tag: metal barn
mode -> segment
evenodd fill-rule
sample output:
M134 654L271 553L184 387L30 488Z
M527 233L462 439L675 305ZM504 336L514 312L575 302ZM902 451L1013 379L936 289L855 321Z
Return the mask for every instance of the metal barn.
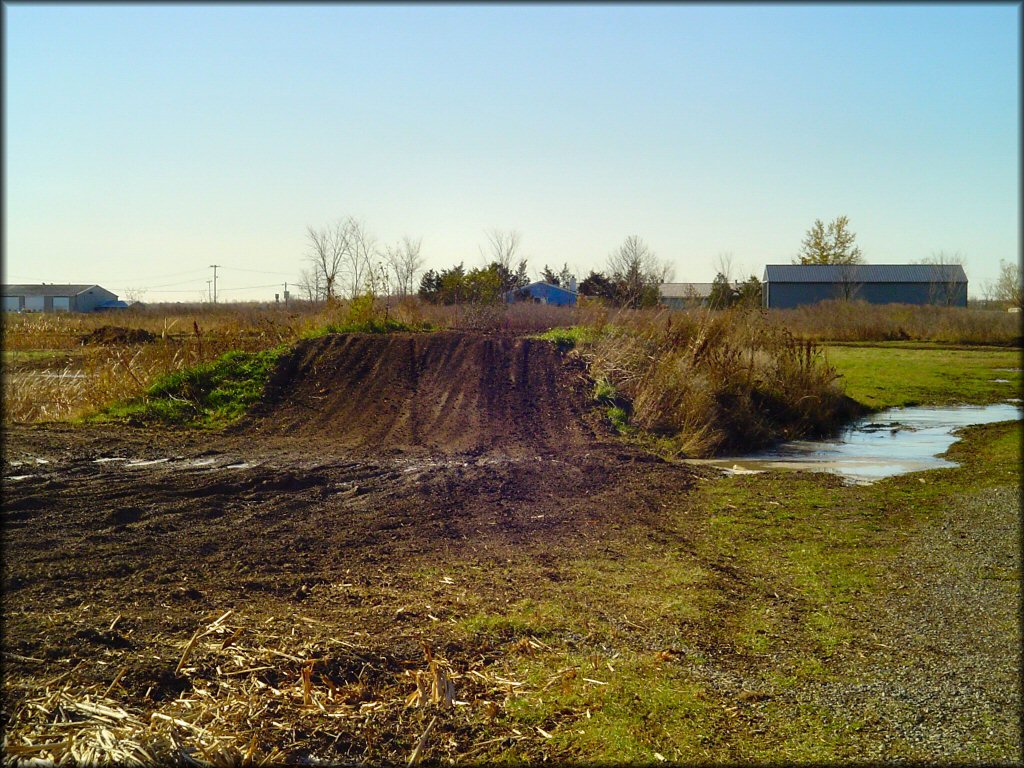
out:
M123 303L118 301L117 295L97 285L67 284L42 284L38 285L2 285L3 306L5 311L44 312L68 311L73 312L90 312L115 307Z
M858 300L876 304L897 303L967 307L968 280L961 265L900 264L892 265L766 265L763 282L763 303L766 308L791 308L835 299Z
M702 283L681 282L677 283L662 283L659 287L659 300L662 305L670 309L681 309L689 307L705 306L711 294L713 283Z
M515 291L511 291L506 294L506 302L511 303L518 301L523 301L560 306L573 305L577 303L578 291L554 285L543 281L537 281Z

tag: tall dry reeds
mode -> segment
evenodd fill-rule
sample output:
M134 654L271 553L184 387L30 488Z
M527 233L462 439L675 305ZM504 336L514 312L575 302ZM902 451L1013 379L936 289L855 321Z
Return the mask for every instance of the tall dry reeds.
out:
M842 301L835 300L793 309L768 311L769 320L803 337L823 341L923 341L953 344L1020 344L1023 335L1021 315L993 309L966 308L897 304L877 305L859 301Z
M607 379L632 405L631 423L656 436L678 453L695 458L727 450L750 450L776 440L827 432L848 419L854 409L837 384L837 374L812 342L797 339L786 329L770 322L762 311L738 308L723 312L622 311L615 314L602 333L594 333L579 350L595 379Z

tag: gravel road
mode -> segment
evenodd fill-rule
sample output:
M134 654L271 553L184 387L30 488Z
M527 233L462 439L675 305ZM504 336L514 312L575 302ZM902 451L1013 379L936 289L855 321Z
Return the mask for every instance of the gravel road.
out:
M1001 487L953 498L936 516L912 531L884 575L887 586L870 611L858 610L858 617L871 616L871 626L860 626L866 641L851 644L863 655L851 651L847 669L855 682L807 693L807 704L828 702L838 717L864 721L856 759L1021 765L1020 678L1021 645L1019 607L1020 549L1020 489Z

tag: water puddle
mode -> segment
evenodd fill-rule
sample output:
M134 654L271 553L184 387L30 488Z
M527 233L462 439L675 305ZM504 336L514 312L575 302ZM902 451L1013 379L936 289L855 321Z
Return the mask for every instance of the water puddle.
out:
M124 466L129 467L136 467L149 466L164 463L171 460L168 458L158 458L160 459L146 460L138 460L129 462Z
M93 460L93 463L103 463L124 461L128 461L127 457L102 457Z
M921 407L889 410L873 414L852 424L837 437L819 441L807 440L791 441L767 450L742 456L691 461L723 468L730 474L748 474L772 470L795 470L837 473L852 483L869 483L882 478L918 471L957 466L954 462L939 458L958 438L952 431L966 426L1021 419L1024 413L1020 406L1010 402L987 406L963 406L943 408Z

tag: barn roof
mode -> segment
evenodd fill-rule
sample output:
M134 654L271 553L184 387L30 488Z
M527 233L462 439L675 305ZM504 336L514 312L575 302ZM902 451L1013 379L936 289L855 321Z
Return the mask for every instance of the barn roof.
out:
M531 283L524 287L522 290L528 290L536 286L547 286L552 289L557 291L561 291L569 294L576 295L578 292L565 287L556 285L542 280L538 280ZM513 289L510 293L514 293Z
M92 288L100 288L100 286L93 284L19 284L15 285L2 285L2 295L20 296L25 295L60 296L78 295Z
M711 293L713 283L673 282L675 283L662 283L659 287L660 295L664 298L707 298Z
M792 283L842 283L847 282L870 283L968 283L967 278L962 265L896 264L821 265L785 264L785 265L766 265L764 278L765 282Z

